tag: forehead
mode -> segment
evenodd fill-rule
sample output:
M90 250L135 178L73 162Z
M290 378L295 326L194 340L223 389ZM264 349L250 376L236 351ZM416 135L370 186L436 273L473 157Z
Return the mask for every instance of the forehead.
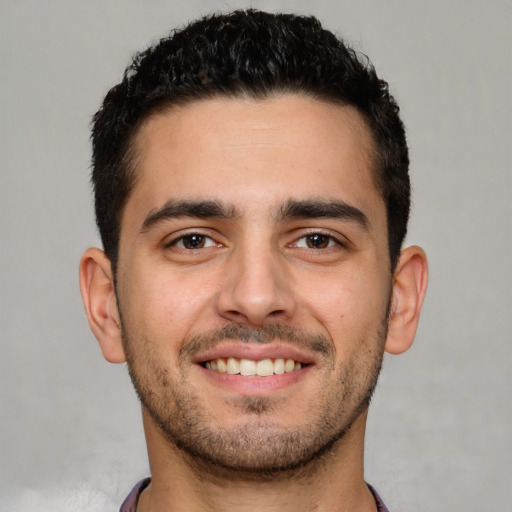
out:
M279 208L280 204L290 199L303 200L311 197L340 198L370 208L380 197L373 179L373 162L374 146L370 132L363 118L354 108L325 102L302 96L287 94L263 99L233 98L216 98L194 102L153 115L143 123L135 139L134 147L137 158L137 180L127 204L123 222L136 222L151 209L159 208L169 200L213 198L243 212L258 204L267 204L269 208Z

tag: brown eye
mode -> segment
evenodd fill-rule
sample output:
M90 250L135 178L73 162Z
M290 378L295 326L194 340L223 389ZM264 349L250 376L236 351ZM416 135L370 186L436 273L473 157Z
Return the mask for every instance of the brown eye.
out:
M214 246L215 243L210 237L196 233L187 235L182 236L171 244L181 249L187 249L191 250L196 249L200 249Z
M183 238L183 244L185 248L190 249L195 249L204 247L205 243L205 237L201 235L192 235L184 237Z
M333 246L334 242L332 237L328 235L324 235L323 233L315 233L304 237L303 238L306 244L309 249L326 249Z
M317 233L317 234L310 235L306 237L306 241L308 248L317 249L321 249L329 247L329 243L332 238L326 235Z

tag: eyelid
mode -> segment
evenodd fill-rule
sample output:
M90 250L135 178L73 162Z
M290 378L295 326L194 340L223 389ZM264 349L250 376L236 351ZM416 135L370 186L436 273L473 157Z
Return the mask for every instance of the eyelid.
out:
M295 238L291 245L295 245L298 241L307 237L317 235L321 235L329 238L338 246L344 248L348 248L350 244L349 240L338 232L334 232L330 230L321 228L314 229L309 229L303 232ZM323 249L318 249L304 248L308 250L319 251ZM334 247L329 247L322 250L331 249Z
M172 247L176 247L178 242L183 239L190 236L197 235L207 238L213 241L214 245L213 246L222 246L223 244L217 240L217 237L212 234L210 230L202 228L190 228L185 230L179 231L168 236L164 239L163 248L166 249ZM193 251L196 249L189 249L178 247L178 249L189 252ZM201 247L196 250L203 249ZM213 247L210 246L206 248Z
M204 235L194 234L192 235L186 235L181 237L177 239L173 242L172 246L178 247L180 249L189 251L194 250L205 249L210 247L214 247L217 245L214 240L210 237ZM185 247L185 239L195 236L201 237L204 245L197 247Z

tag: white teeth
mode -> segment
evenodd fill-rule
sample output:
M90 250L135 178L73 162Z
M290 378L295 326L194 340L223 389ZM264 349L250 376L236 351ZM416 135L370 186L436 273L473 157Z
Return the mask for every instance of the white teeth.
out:
M271 359L263 359L265 360L258 361L256 365L256 372L258 376L269 376L273 374L274 372L274 364Z
M227 373L230 374L236 374L240 373L240 365L239 360L238 360L234 358L228 358L227 361Z
M277 374L283 374L285 371L285 364L284 359L276 359L274 362L274 373Z
M227 364L225 359L220 358L216 360L217 364L217 370L220 372L227 372Z
M246 359L239 359L231 357L226 359L220 358L205 362L204 366L208 369L214 371L231 374L240 374L244 376L270 376L274 374L282 374L300 370L303 368L303 364L292 359L286 359L279 358L274 360L270 359L265 359L257 361Z
M257 372L256 367L257 366L255 361L246 359L241 359L240 362L240 374L245 376L249 376L256 375Z
M291 359L287 359L284 366L285 372L290 372L294 371L295 367L295 361Z

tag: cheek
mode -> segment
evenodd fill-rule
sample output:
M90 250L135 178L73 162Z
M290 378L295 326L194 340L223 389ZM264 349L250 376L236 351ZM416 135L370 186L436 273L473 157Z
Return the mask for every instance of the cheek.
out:
M334 340L343 339L365 338L369 333L381 328L386 313L389 297L389 279L382 279L382 275L370 269L366 272L345 270L342 272L332 273L317 280L315 290L304 294L309 308L315 318L327 329Z
M161 338L168 341L170 337L182 339L189 334L199 322L213 302L214 288L210 279L198 272L181 272L173 271L165 266L153 265L148 271L132 272L130 280L125 282L121 304L121 308L126 326L139 336L150 338L156 342Z

